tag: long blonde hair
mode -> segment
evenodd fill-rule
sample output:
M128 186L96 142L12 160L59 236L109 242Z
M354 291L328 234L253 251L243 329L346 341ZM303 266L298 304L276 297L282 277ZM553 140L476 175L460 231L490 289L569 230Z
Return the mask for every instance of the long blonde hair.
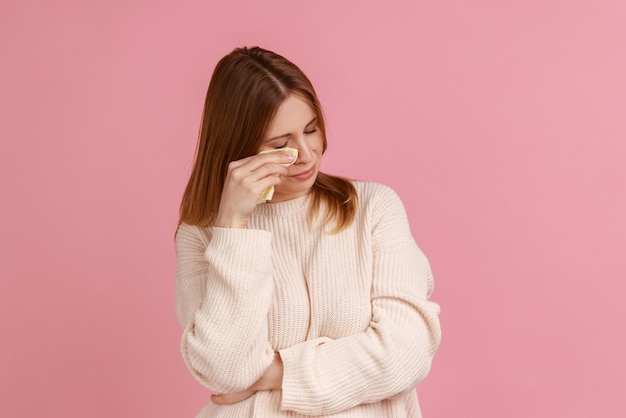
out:
M179 223L202 226L210 226L217 215L229 163L252 155L257 152L280 105L290 94L296 94L309 104L317 117L317 125L323 137L323 152L327 147L325 127L322 109L311 82L296 65L276 53L258 47L244 48L235 49L219 61L214 71L207 91L193 169L181 202ZM309 214L309 221L316 217L321 207L325 208L325 221L335 221L335 231L339 231L350 225L354 218L356 206L356 191L350 180L320 172L312 188L312 199Z

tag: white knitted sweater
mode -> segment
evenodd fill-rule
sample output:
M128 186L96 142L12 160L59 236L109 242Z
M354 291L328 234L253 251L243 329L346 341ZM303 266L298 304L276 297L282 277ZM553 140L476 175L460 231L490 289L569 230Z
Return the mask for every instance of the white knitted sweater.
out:
M412 237L404 207L396 193L388 187L376 183L354 182L358 195L358 207L354 223L338 234L329 234L320 220L309 229L306 217L311 195L283 202L262 204L257 207L245 229L202 228L181 224L176 236L177 256L177 315L184 330L181 343L182 355L189 369L198 381L213 391L223 393L243 390L251 386L271 363L275 351L279 351L284 365L282 390L258 392L246 400L231 406L216 406L209 401L197 417L290 417L315 416L350 417L421 417L415 387L427 375L440 341L439 306L427 300L433 291L433 280L428 262Z

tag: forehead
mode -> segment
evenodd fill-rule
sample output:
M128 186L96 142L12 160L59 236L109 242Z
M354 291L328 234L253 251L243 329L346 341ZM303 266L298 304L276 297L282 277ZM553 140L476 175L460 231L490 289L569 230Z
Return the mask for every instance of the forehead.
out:
M272 137L288 133L300 131L307 126L309 122L317 116L309 104L297 95L290 95L280 106L275 115L270 125L268 137Z

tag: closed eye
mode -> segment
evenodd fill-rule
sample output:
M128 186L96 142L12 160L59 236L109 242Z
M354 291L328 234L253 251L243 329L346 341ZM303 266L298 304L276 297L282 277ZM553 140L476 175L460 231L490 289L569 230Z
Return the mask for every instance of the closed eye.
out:
M318 130L318 128L316 127L313 128L303 132L305 133L303 134L312 134L317 132Z

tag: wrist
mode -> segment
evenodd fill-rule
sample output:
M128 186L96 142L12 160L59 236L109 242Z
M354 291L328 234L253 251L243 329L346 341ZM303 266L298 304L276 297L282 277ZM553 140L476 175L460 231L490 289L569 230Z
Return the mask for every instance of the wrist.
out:
M226 228L245 228L246 224L247 224L247 220L235 219L227 219L218 216L213 223L214 228L215 227Z

